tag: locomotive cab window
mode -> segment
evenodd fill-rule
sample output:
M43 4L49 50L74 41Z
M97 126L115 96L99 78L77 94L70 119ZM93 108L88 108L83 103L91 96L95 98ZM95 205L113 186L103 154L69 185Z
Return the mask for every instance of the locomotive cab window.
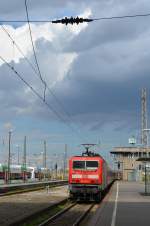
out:
M98 167L98 161L86 161L86 169L89 170L96 170Z
M85 161L73 161L73 169L85 169Z

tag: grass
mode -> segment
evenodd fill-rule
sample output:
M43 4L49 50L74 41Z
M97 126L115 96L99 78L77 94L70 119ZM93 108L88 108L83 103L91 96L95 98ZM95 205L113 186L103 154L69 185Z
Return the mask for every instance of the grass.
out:
M36 226L46 220L54 215L65 208L68 204L69 205L67 202L66 204L60 205L54 207L53 206L51 210L48 210L43 213L39 216L37 216L33 219L29 221L27 221L27 222L20 225L18 226Z

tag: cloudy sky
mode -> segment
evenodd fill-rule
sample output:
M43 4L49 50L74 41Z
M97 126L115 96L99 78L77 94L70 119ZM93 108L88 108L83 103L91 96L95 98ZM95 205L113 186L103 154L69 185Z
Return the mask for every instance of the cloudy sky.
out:
M31 159L33 155L38 154L43 151L43 139L47 140L48 152L51 156L55 154L61 155L64 151L64 144L67 143L69 155L80 152L79 144L87 142L92 143L100 143L100 147L99 152L108 158L108 152L115 146L128 144L128 138L134 134L138 140L140 135L140 96L141 88L146 87L149 92L150 61L150 17L140 18L117 20L97 21L87 24L65 26L60 24L42 23L31 23L31 27L34 45L42 76L47 83L50 90L46 90L46 101L53 110L48 109L16 75L8 67L4 62L0 61L0 102L1 106L0 115L0 144L1 162L7 157L8 141L8 131L12 129L12 151L14 154L14 161L16 150L18 144L22 152L23 138L26 134L28 143L28 154ZM150 2L147 0L124 1L120 0L64 0L27 0L30 20L49 20L59 18L66 16L82 16L88 18L106 17L150 13ZM4 27L9 33L24 54L22 56L1 26L0 31L0 55L15 68L15 69L42 97L44 92L44 87L38 75L29 64L26 59L28 59L37 72L27 23L2 23ZM24 0L0 0L0 20L26 20L26 16Z

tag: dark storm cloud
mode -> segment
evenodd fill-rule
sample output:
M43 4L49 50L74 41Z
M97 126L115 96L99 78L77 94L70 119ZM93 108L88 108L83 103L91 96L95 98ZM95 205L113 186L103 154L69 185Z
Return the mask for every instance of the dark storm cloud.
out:
M94 16L107 16L115 14L119 15L126 12L128 13L141 12L150 9L149 3L148 0L140 1L139 0L135 1L131 1L127 0L128 1L114 0L85 0L75 0L77 1L71 0L50 0L52 1L46 0L28 0L27 2L29 10L29 14L31 18L38 19L58 17L68 15L70 16L70 13L74 14L72 15L77 15L81 13L86 8L91 8L92 11ZM5 0L0 0L0 15L1 19L25 19L26 17L24 0L11 0L13 1Z
M91 23L77 35L73 36L72 41L70 37L71 34L66 32L69 27L56 34L56 40L50 43L45 43L44 39L39 40L36 44L37 49L41 67L46 79L50 77L48 85L52 84L50 80L54 80L57 76L59 72L58 68L61 68L58 63L57 58L60 54L63 54L75 52L78 56L62 81L57 82L53 89L56 94L63 104L71 116L76 122L89 125L92 130L98 129L107 123L116 124L119 130L123 126L131 127L130 126L136 127L140 109L140 89L143 87L150 89L149 81L150 71L150 66L149 62L150 56L150 44L149 40L150 34L150 30L149 26L150 18L137 18L133 19L106 21L99 21ZM71 1L67 0L63 1L54 0L52 1L44 0L45 1L28 1L31 17L36 19L43 18L54 18L66 15L83 13L87 8L91 8L92 17L127 15L139 13L146 13L150 8L150 4L148 0L142 1L123 1L119 0L87 1L83 0L77 1ZM24 1L15 0L10 2L0 0L1 18L25 18L24 5ZM35 103L34 113L38 117L42 117L47 118L51 116L42 109L42 105L38 105L38 110ZM18 67L30 74L24 64L23 59L18 66ZM48 95L46 97L48 102L55 106L56 101ZM14 92L14 105L21 103ZM2 91L8 84L8 80L2 80ZM11 84L10 89L15 89L15 84ZM31 84L37 83L33 79ZM25 100L25 95L21 101ZM39 85L36 85L40 91ZM18 92L22 92L19 88Z
M149 61L150 55L149 48L150 50L149 36L150 32L146 27L145 33L141 32L137 37L125 40L120 39L120 42L115 42L105 43L92 49L87 49L81 53L80 53L73 66L68 76L71 79L64 81L64 86L66 90L68 89L69 96L65 95L63 100L67 107L69 106L70 113L82 123L91 122L91 129L97 129L108 123L113 123L117 122L126 126L127 127L137 128L138 123L138 119L140 115L140 92L142 87L146 87L150 89L149 81L150 77L150 66ZM58 94L63 98L63 89L62 87ZM122 126L117 126L117 128L122 128ZM86 40L85 36L83 40ZM87 113L88 117L85 116Z
M146 19L146 21L144 17L144 19L141 19L137 24L137 20L130 21L132 20L121 21L115 22L117 21L94 22L88 26L85 30L72 40L72 41L69 45L66 50L71 51L85 51L90 49L88 48L93 48L100 45L102 46L108 43L112 43L117 42L131 41L136 39L142 34L146 32L149 28L150 18Z
M52 1L46 0L29 0L27 1L29 12L29 14L30 18L35 19L39 19L39 20L44 18L46 19L50 19L66 15L70 15L71 12L76 15L78 12L82 11L85 7L86 6L87 7L91 5L91 1L86 1L86 2L82 0L81 1L77 0L78 1L62 0L64 1L56 0L50 0ZM25 8L25 1L23 0L15 0L11 1L7 0L0 0L0 15L1 19L5 20L26 19ZM79 4L80 6L80 11L79 8ZM97 1L92 1L95 2Z

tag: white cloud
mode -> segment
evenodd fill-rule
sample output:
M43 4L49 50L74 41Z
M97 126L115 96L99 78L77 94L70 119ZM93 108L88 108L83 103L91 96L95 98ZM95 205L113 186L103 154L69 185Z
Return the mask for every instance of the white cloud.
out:
M56 85L65 79L72 67L72 65L79 55L75 51L70 52L64 51L64 47L68 45L70 41L82 31L87 25L80 25L75 28L77 29L70 29L70 26L59 25L55 25L48 23L42 24L31 24L32 35L38 60L43 78L44 78L49 86L54 88ZM8 67L1 62L0 67L0 82L2 90L0 96L5 97L7 105L7 109L3 102L3 107L4 111L1 113L1 117L7 117L10 115L12 117L16 115L28 115L37 114L43 112L43 108L39 105L37 100L31 90L25 86L21 81L18 81L16 75L12 73ZM1 54L9 63L14 61L14 67L29 84L40 93L42 97L44 90L44 86L34 73L26 62L23 56L19 52L15 46L6 34L1 28L0 31L0 50ZM15 28L9 25L5 25L5 29L9 32L26 57L35 65L29 32L28 25L26 24L19 27ZM88 8L84 14L88 16L92 13ZM8 95L7 89L11 90ZM49 98L48 90L46 97ZM11 99L10 96L10 92L11 94Z
M29 56L32 54L32 50L31 41L30 39L28 26L27 24L15 29L12 26L6 25L4 27L11 35L14 40L20 48L24 54L25 56ZM1 55L9 62L11 62L13 60L17 63L19 63L19 59L23 57L17 49L13 43L9 38L2 28L0 30L0 47ZM34 44L38 39L43 38L50 42L53 40L55 34L50 30L50 28L49 24L39 25L37 25L31 24L31 28L33 36L33 38ZM4 44L5 42L5 46Z
M87 27L86 23L84 24L72 26L72 25L65 26L61 24L55 25L49 23L46 23L42 24L31 24L32 35L34 44L40 39L53 43L54 48L57 50L61 50L62 46L61 45L63 40L63 44L67 44L66 40L67 42L71 41L75 35L78 35L81 31ZM25 55L26 56L31 56L32 52L32 48L29 31L28 24L25 24L20 27L16 28L13 27L9 25L3 25L4 27L10 34L14 40L21 49ZM13 61L17 63L19 63L19 59L23 57L12 42L4 31L1 26L0 33L0 51L2 56L9 62ZM85 11L79 16L83 16L88 17L92 14L90 9L85 9ZM0 66L2 63L4 62L0 62Z
M84 23L79 25L74 24L73 26L71 25L68 26L68 28L72 33L77 35L82 31L88 26L88 23ZM92 16L92 12L90 8L88 8L81 14L77 16L85 18L90 18Z

